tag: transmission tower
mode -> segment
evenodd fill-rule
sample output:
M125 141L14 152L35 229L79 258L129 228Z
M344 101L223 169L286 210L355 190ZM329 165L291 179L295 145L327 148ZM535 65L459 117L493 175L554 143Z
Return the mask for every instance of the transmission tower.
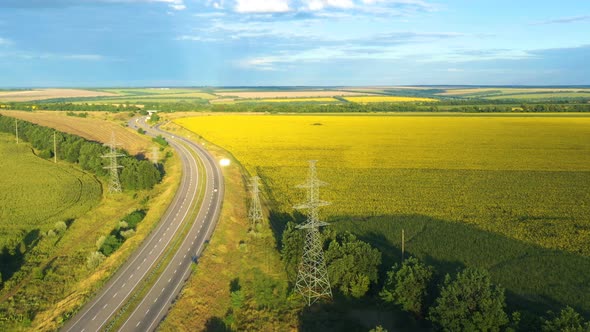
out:
M319 228L328 224L319 220L319 208L323 206L329 205L329 203L319 199L319 187L327 184L317 179L316 160L309 161L309 173L307 182L297 187L307 189L307 202L294 207L297 209L303 209L307 211L307 219L304 224L297 227L306 231L302 259L299 267L295 289L306 299L308 306L319 300L325 299L329 300L332 298L332 294L323 252L321 235Z
M113 131L110 143L105 145L110 148L110 152L107 154L101 157L110 159L110 165L102 168L110 170L109 193L117 193L122 191L122 190L119 178L118 170L124 166L118 165L117 157L125 156L122 154L117 152L115 148L119 145L116 142L114 131Z
M263 214L259 194L259 182L258 182L260 178L258 176L254 176L251 180L251 184L250 185L252 189L251 192L251 201L248 216L250 223L251 230L256 231L258 226L262 223L263 219Z
M159 148L157 147L152 147L152 161L154 164L158 164L159 160Z

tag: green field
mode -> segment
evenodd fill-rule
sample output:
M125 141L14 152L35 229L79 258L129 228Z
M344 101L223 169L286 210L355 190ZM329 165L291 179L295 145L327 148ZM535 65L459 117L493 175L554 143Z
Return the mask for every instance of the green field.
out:
M0 167L3 171L3 180L0 184L0 247L12 249L22 241L26 234L34 232L45 232L53 227L56 222L73 220L98 204L102 191L100 183L91 175L64 164L55 164L47 160L37 157L33 152L29 144L25 143L15 144L14 135L0 134L0 153L3 157L0 161Z
M305 179L308 159L317 159L319 176L331 185L323 189L322 197L333 204L324 209L323 217L339 230L350 230L382 249L387 265L399 257L400 232L404 228L408 239L407 250L434 265L442 272L452 272L460 266L479 266L491 271L494 281L507 288L508 301L515 307L541 311L572 305L586 315L590 314L590 205L590 117L562 115L535 117L511 115L504 116L238 116L215 116L180 119L175 122L228 150L252 173L262 177L272 215L293 214L293 205L304 200L303 192L294 187ZM280 233L279 218L273 218Z

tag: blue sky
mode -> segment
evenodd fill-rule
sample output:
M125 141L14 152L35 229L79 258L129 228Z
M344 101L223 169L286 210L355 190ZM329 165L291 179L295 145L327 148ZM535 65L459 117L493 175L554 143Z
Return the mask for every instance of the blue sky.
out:
M101 86L146 86L375 85L452 84L493 85L590 85L590 1L582 0L492 0L123 0L0 0L0 87Z

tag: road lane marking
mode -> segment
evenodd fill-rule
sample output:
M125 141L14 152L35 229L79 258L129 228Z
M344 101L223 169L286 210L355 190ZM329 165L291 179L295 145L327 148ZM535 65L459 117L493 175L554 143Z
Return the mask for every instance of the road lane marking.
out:
M108 305L109 304L105 304L103 307L104 310Z
M140 321L139 321L136 325L137 328L140 324L142 322Z
M92 319L93 322L96 318L98 316L96 315L95 315Z

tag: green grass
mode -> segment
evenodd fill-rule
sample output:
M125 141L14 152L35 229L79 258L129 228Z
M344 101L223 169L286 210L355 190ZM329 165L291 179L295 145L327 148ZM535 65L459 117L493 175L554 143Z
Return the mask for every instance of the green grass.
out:
M24 234L37 230L44 232L50 230L57 221L66 221L75 219L95 206L101 198L101 185L93 176L63 163L56 164L38 157L34 154L29 144L25 143L15 144L14 135L2 134L0 138L0 153L3 157L0 161L0 167L3 171L3 179L0 184L0 247L14 248L23 238Z
M252 173L260 175L273 212L293 214L292 206L304 200L304 192L294 186L303 182L307 172L307 160L317 158L319 178L330 184L322 190L322 198L333 203L322 210L323 218L334 223L337 229L354 231L386 251L398 251L401 226L405 227L413 242L408 243L408 252L428 258L444 272L460 266L482 266L491 269L495 281L507 288L510 303L518 307L550 309L569 304L590 315L590 298L577 293L589 294L590 278L579 271L590 271L590 121L588 116L555 115L540 117L512 114L500 116L475 115L465 116L427 116L422 114L397 116L250 116L244 115L203 117L175 120L180 124L228 150ZM275 227L280 229L282 220L275 219Z

